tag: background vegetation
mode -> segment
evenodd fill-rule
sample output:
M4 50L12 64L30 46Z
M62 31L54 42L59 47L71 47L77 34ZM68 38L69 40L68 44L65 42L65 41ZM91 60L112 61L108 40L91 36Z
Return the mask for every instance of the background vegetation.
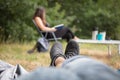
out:
M99 29L99 31L106 31L107 33L107 38L116 39L120 39L120 15L120 0L75 0L77 1L71 0L14 0L14 3L13 0L0 0L0 42L22 42L35 40L39 36L32 22L32 17L36 8L40 6L42 6L46 8L47 14L47 20L51 26L58 24L63 23L67 26L71 27L75 33L75 34L81 38L91 38L91 32L94 27L98 27Z

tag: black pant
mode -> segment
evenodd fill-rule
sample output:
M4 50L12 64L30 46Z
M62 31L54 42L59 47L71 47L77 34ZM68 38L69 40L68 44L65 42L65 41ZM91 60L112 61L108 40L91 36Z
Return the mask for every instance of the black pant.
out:
M67 40L67 42L71 39L73 39L75 35L73 33L69 28L65 27L64 27L60 30L58 30L54 32L56 36L56 38L62 37L60 38L65 39ZM48 33L47 38L47 39L52 38L53 38L52 34L50 33ZM45 36L45 33L44 34Z

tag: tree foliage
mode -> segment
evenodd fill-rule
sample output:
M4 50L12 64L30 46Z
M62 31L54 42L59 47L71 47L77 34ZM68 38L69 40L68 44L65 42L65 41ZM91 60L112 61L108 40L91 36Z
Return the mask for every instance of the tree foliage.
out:
M31 16L31 12L30 14L32 6L28 4L31 4L24 0L18 1L20 0L15 0L13 3L13 0L1 0L0 3L0 18L1 16L0 23L1 21L0 25L1 29L0 27L0 37L1 41L5 41L5 42L9 40L10 42L10 40L13 41L22 41L26 39L28 40L32 39L27 35L31 34L31 38L33 35L32 33L34 32L29 25Z
M119 23L120 17L120 10L119 12L120 5L120 1L118 0L75 0L77 1L71 0L14 0L14 3L13 0L0 0L0 42L4 42L11 41L9 42L20 41L20 42L29 41L37 38L38 36L37 32L32 22L32 17L34 13L36 8L40 6L44 6L46 8L47 14L47 20L51 26L53 26L57 24L64 23L65 25L75 29L75 33L78 37L83 38L91 38L91 33L93 28L95 27L99 27L99 31L106 31L107 33L107 37L109 37L113 39L120 39L120 21Z
M73 17L66 17L66 19L63 18L65 18L64 13L65 15L65 11L59 11L60 7L60 5L58 4L53 8L47 8L48 7L47 2L47 0L38 0L34 1L30 0L24 0L18 1L20 0L15 0L13 4L13 0L1 0L0 3L0 18L1 16L0 23L1 21L0 26L0 41L2 42L11 41L9 42L19 41L21 42L28 41L32 40L36 38L37 32L35 28L32 26L34 26L32 22L32 18L36 8L40 6L42 6L46 7L48 10L47 12L49 16L47 17L49 18L47 18L51 25L53 25L63 22L66 24L67 24L69 23L65 21L68 20L70 21L74 19L70 19ZM60 16L58 15L61 14Z
M74 27L77 28L76 33L79 37L84 38L90 38L91 36L91 34L93 27L99 27L99 31L106 31L107 33L107 37L109 37L113 39L120 39L118 36L120 32L118 30L120 27L120 21L119 23L120 16L119 18L120 14L120 10L119 12L120 4L119 6L120 2L119 0L75 0L77 1L71 0L50 0L52 1L48 4L56 3L56 1L60 4L62 5L62 9L67 11L66 16L69 15L75 15L76 17L73 23L71 24L76 26ZM53 4L52 6L54 6Z

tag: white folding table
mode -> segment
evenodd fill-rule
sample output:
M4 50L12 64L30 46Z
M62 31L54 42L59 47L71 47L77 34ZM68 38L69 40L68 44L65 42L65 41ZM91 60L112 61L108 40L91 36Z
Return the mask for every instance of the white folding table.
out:
M110 46L111 44L115 44L118 45L118 52L120 55L120 41L118 40L95 40L85 39L81 39L76 41L80 43L85 43L98 44L107 44L108 46L108 55L111 55L111 50Z

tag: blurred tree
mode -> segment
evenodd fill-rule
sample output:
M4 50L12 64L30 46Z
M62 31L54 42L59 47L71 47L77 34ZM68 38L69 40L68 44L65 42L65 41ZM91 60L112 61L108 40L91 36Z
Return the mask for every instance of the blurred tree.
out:
M76 31L76 35L77 35L82 38L91 38L91 32L94 26L95 27L99 27L100 32L101 31L105 31L107 32L107 36L112 38L113 39L118 39L118 35L117 37L116 34L117 32L117 36L118 34L119 36L118 31L116 32L116 28L120 27L119 26L119 21L120 17L119 19L120 13L119 15L120 11L119 12L120 4L119 6L120 2L119 0L108 0L110 1L106 0L75 0L77 1L71 0L50 0L49 3L49 5L54 6L55 3L57 2L62 5L62 6L61 10L62 9L66 11L67 11L66 16L73 15L77 16L76 17L73 23L72 22L72 26L73 26L77 29Z
M54 7L49 7L48 5L48 1L46 0L24 0L18 1L20 0L14 0L14 3L13 0L0 0L0 18L1 16L0 21L0 42L1 42L5 41L4 42L8 41L10 42L21 41L19 42L29 41L35 39L38 35L36 30L32 22L32 18L34 14L36 8L42 6L46 8L47 14L47 19L49 23L53 26L57 24L63 23L65 24L69 24L68 21L70 22L75 18L72 16L67 16L66 18L65 13L65 11L64 10L60 10L61 6L62 5L57 4L56 3Z
M65 10L61 10L61 5L57 3L56 3L54 7L51 7L47 8L47 18L48 22L52 25L51 26L57 25L62 23L67 26L71 24L71 23L75 18L75 16L71 15L73 16L66 16L66 11Z
M32 39L33 32L34 32L29 26L32 11L31 13L32 6L31 4L28 0L24 0L18 1L20 0L14 0L14 3L13 0L1 0L0 3L0 18L1 16L0 23L0 39L1 41L5 41L6 42L8 40L18 41L16 40L22 41L26 39L30 40L31 39ZM28 35L31 34L31 37L28 38ZM29 30L24 30L27 29Z
M120 0L75 0L77 1L71 0L14 0L14 3L13 0L0 0L0 42L7 41L12 41L10 42L18 41L22 42L25 41L29 41L37 38L38 36L37 32L32 22L32 17L37 7L42 6L46 8L47 14L47 20L50 24L52 26L63 23L64 24L67 26L70 26L72 30L74 28L76 35L80 37L81 38L91 38L91 32L94 26L95 27L99 27L99 31L104 31L104 29L107 33L107 36L112 38L113 39L120 39L120 20L120 10L119 12L120 4Z

